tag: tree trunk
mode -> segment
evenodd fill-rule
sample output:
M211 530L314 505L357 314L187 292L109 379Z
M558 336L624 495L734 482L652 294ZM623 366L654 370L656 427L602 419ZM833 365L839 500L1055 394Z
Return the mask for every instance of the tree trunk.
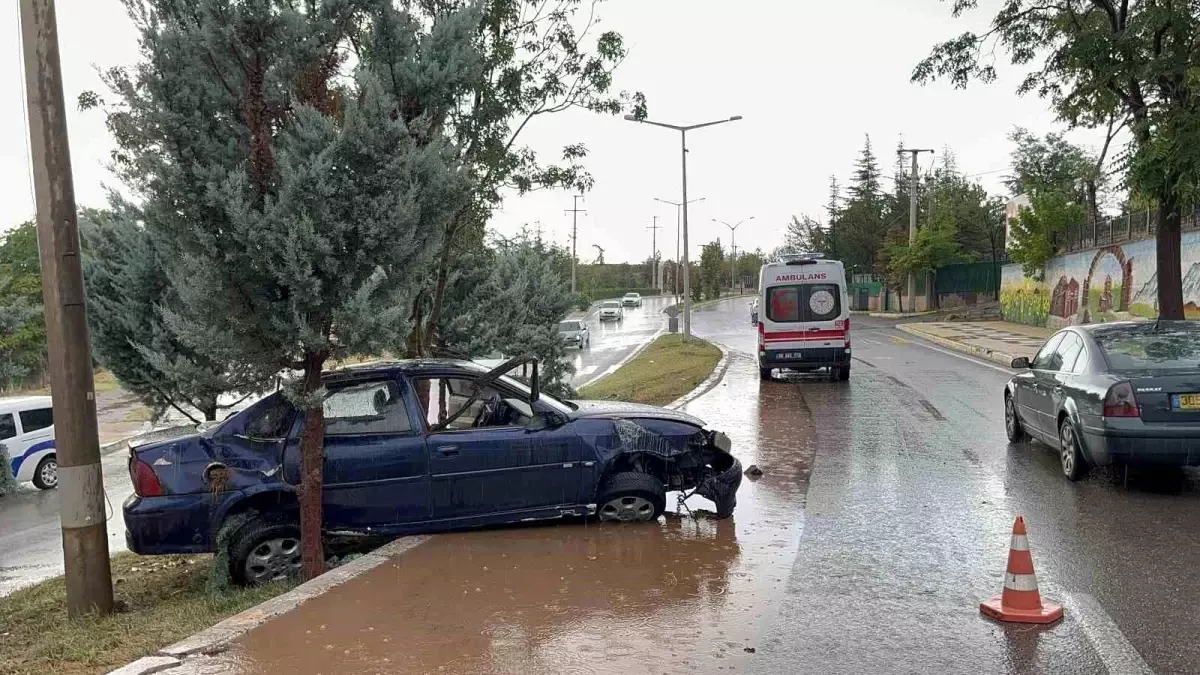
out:
M1156 242L1159 318L1181 320L1185 319L1182 286L1181 241L1181 213L1177 196L1160 196L1158 208L1158 218Z
M1095 228L1099 220L1097 185L1095 180L1086 180L1085 184L1087 216L1087 223L1089 228Z
M313 395L321 387L321 371L327 355L318 353L306 355L302 388L303 396L308 402L300 442L301 464L301 483L299 495L302 560L302 576L306 581L323 573L326 568L323 547L323 441L325 424L322 404L318 401L314 402Z

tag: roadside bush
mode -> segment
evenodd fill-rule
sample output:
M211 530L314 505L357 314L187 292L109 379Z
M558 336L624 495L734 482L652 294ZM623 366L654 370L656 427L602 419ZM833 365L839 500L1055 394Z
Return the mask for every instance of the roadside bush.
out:
M211 597L218 597L230 591L233 586L230 570L230 551L233 537L239 529L258 514L253 509L226 519L217 534L216 539L215 553L206 583L206 592Z
M4 445L0 443L0 496L4 496L16 491L18 485L14 477L11 472L10 460Z
M577 294L577 302L576 306L579 311L586 312L591 306L593 302L592 297L587 294Z

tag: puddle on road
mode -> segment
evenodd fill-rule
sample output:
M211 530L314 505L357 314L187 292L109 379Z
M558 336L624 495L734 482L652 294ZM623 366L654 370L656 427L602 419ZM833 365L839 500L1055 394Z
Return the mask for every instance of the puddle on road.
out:
M736 357L723 385L687 408L728 434L743 465L758 464L766 473L756 481L743 481L734 517L724 520L669 512L661 523L633 525L587 523L513 528L440 535L363 576L246 635L230 654L232 669L244 672L366 673L625 672L680 673L742 671L752 667L761 639L776 616L803 527L803 503L813 456L812 418L795 388L765 386L758 401L743 393L756 391L757 370L749 359ZM688 500L692 510L713 508L706 500ZM675 506L675 495L668 495L669 510Z

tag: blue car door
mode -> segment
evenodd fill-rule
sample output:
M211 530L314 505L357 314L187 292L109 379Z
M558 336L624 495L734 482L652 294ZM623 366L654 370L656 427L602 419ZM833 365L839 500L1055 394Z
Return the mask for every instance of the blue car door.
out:
M472 400L474 381L470 376L448 376L414 379L414 388L425 418L430 459L432 516L439 520L473 517L493 517L498 522L508 519L505 515L579 505L584 466L582 442L569 424L546 428L531 427L533 410L515 393L499 382L485 388Z
M404 389L407 385L401 378L390 376L327 385L329 392L324 404L325 417L323 498L325 530L392 529L406 524L428 520L430 515L428 458L421 426L410 416ZM287 481L299 485L298 437L304 427L300 419L288 447Z

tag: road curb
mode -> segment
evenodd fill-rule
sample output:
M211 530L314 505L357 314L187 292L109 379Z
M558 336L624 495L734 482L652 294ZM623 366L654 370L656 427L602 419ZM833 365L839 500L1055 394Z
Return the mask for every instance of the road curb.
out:
M972 355L1011 368L1011 361L1018 356L1009 353L992 350L935 335L918 329L919 324L900 324L895 327L901 331L921 338L952 350Z
M208 656L225 650L229 644L251 630L278 616L282 615L346 582L363 574L429 540L431 536L421 535L400 538L298 586L289 591L243 611L191 636L120 668L110 671L109 675L148 675L181 666L189 657L200 655Z
M693 311L699 308L708 306L725 301L751 297L756 297L758 293L746 293L738 295L734 295L692 303L691 308ZM663 308L662 313L666 313L672 307L680 307L679 311L682 312L681 303L674 303Z
M709 342L721 350L722 356L707 378L691 391L665 407L674 410L680 408L712 390L723 378L727 371L731 354L729 350L723 346Z

